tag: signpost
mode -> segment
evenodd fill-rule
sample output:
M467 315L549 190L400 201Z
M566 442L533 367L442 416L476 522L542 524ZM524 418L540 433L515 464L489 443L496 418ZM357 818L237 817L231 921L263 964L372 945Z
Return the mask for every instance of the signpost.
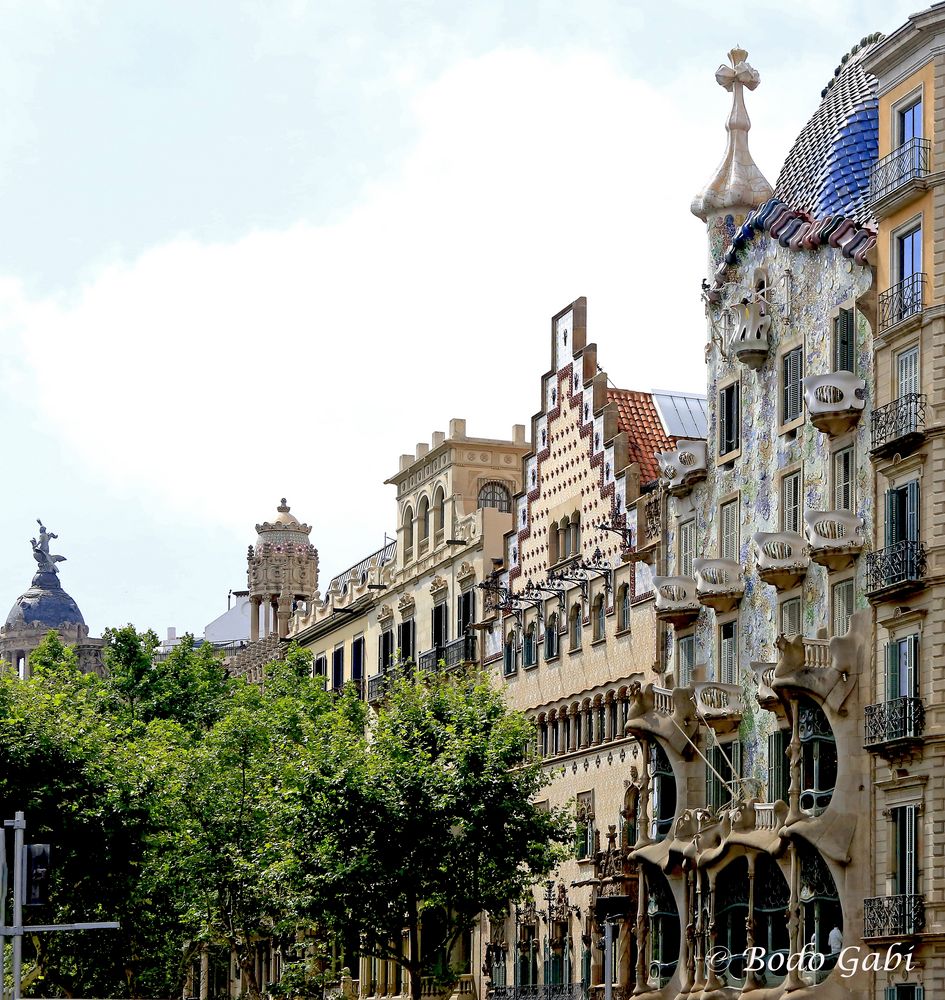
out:
M14 820L5 820L2 827L14 830L13 885L13 916L12 925L6 925L6 908L8 881L5 828L0 834L0 1000L8 1000L5 983L5 946L7 937L12 937L12 993L8 995L10 1000L21 1000L22 960L22 941L24 933L52 932L119 928L119 922L84 922L65 924L23 925L23 907L25 901L28 851L33 858L48 858L48 852L32 850L24 844L26 824L24 812L16 812ZM31 898L36 887L31 886Z

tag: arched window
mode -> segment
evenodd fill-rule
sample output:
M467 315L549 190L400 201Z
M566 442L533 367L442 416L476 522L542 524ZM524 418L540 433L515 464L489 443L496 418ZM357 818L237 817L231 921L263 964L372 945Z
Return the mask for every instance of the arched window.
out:
M560 558L563 559L570 557L573 553L571 546L571 533L569 529L569 521L565 516L559 523L558 529L560 552Z
M523 665L526 669L535 666L537 662L536 624L533 622L526 627L523 639Z
M550 660L558 656L558 614L555 612L550 615L546 624L544 636L545 648L545 659Z
M409 560L412 556L413 544L414 539L413 510L408 505L405 509L403 519L403 533L405 558Z
M545 717L541 716L539 720L539 750L542 757L548 756L549 748L549 730L547 721Z
M430 516L429 502L427 498L423 497L420 502L418 510L418 526L420 547L424 548L429 536Z
M506 676L512 675L516 673L518 668L518 652L517 633L513 630L508 635L505 642L504 653L504 672Z
M435 494L434 503L434 521L435 541L442 541L445 525L445 491L440 487Z
M549 541L548 545L549 551L549 565L553 565L559 561L560 555L559 529L557 522L552 522L549 529Z
M811 816L818 816L826 809L832 798L836 782L838 763L836 741L830 724L823 710L809 698L801 698L798 703L799 717L799 732L801 744L801 784L800 809Z
M593 623L593 638L595 642L605 638L605 625L606 607L603 594L599 594L595 599L593 607L592 619Z
M481 487L478 497L478 508L493 508L506 513L511 511L511 495L507 486L498 482L488 482Z
M630 589L628 584L623 584L618 591L618 627L621 632L629 630L631 622L630 613Z
M581 550L581 540L580 517L579 513L575 512L571 516L569 527L570 533L570 554L577 555Z
M580 648L582 640L582 608L580 603L573 605L570 614L569 624L570 644L570 650L576 650Z
M663 841L671 829L676 809L676 788L674 775L668 757L659 742L653 741L649 748L649 769L651 776L651 838L655 841Z

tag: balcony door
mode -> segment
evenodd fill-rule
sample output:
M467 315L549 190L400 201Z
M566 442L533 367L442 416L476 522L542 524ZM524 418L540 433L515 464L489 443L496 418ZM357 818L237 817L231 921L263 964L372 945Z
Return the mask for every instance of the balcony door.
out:
M432 644L435 649L440 649L446 644L448 636L448 622L447 605L445 601L435 604L432 613L432 626L431 630L432 640Z
M919 351L917 345L898 354L896 359L897 381L897 390L899 398L919 392Z
M919 542L919 480L913 480L903 485L887 490L886 503L885 544L887 548L903 542Z
M900 110L898 115L899 147L914 139L921 139L923 135L922 110L922 100L917 100L912 104Z
M918 635L911 635L888 643L886 649L886 701L892 701L899 698L918 698L918 679L917 674L918 652Z

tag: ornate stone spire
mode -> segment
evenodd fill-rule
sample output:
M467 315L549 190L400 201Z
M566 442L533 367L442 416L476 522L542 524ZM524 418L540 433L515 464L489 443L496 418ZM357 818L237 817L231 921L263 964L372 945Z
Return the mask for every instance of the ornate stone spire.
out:
M748 147L747 134L750 128L750 120L745 107L743 89L755 90L760 81L760 74L746 62L747 52L737 47L728 52L731 66L721 65L715 74L718 84L733 94L732 109L726 125L728 136L725 155L713 177L691 203L691 212L704 221L708 221L710 216L724 212L738 213L740 208L744 214L768 200L773 194L773 189L754 162Z

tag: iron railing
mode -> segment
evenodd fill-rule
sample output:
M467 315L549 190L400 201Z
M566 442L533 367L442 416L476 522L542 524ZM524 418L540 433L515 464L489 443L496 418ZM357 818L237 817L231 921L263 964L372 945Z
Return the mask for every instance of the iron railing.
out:
M905 319L922 311L925 297L926 276L924 272L916 272L879 294L879 318L878 329L880 333Z
M920 738L924 730L925 712L921 699L913 697L901 697L885 702L867 706L865 714L865 747L876 747L898 741Z
M875 202L892 193L903 185L912 180L924 177L929 173L931 144L930 140L916 137L907 141L897 149L876 162L871 171L870 184L871 198Z
M923 895L910 894L869 898L864 900L864 939L909 936L921 932L925 925L925 901Z
M387 687L389 674L380 674L368 678L368 683L367 690L368 694L367 699L369 703L373 704L379 702L387 691Z
M921 581L926 573L926 552L924 544L918 541L904 540L868 554L867 559L867 577L866 588L868 593L873 594L888 588Z
M571 983L496 987L489 992L490 1000L586 1000L587 992L583 983Z
M908 393L871 412L871 451L876 452L905 438L924 435L926 415L926 395L922 393Z
M467 663L475 663L477 659L476 648L476 635L464 635L446 644L442 651L445 664L447 670L455 669Z
M420 653L417 662L417 669L421 672L432 672L436 670L439 662L443 654L443 648L438 646L426 651Z

